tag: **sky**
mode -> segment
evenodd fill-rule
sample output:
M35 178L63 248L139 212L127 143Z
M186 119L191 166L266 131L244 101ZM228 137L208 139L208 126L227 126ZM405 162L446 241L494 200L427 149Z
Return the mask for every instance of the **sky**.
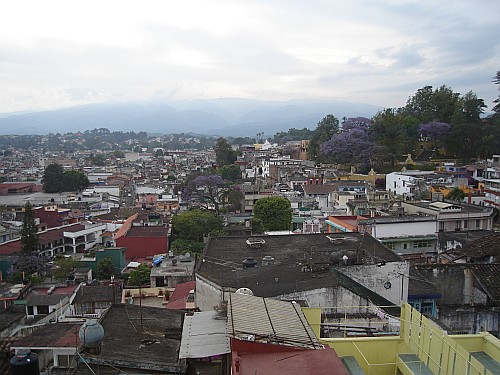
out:
M282 101L293 99L331 99L372 104L385 107L400 107L421 87L446 85L463 95L472 89L491 109L493 100L498 97L498 88L491 79L500 68L500 0L413 1L397 0L259 0L141 1L115 0L95 1L18 0L3 2L0 14L0 112L53 109L91 103L115 101L179 99L242 98Z

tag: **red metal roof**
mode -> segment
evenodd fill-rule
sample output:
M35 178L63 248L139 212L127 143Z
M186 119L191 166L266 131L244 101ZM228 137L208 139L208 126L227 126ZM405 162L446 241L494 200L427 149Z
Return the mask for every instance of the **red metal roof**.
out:
M347 375L349 374L334 350L327 346L325 349L315 350L298 350L286 352L272 352L274 346L268 343L265 348L266 352L256 353L241 353L233 352L233 374L272 374L305 375L309 374L314 375Z
M166 306L167 309L186 309L186 301L189 295L190 291L195 289L196 281L191 281L185 283L177 284L174 291L170 297L168 304Z

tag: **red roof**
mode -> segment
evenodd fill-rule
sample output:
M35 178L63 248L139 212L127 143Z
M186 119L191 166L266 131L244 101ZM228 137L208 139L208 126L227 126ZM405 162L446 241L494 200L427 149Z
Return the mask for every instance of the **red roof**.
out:
M174 291L170 297L168 304L166 306L167 309L186 309L186 302L190 291L195 289L196 281L191 281L185 283L177 284Z
M57 323L55 324L49 324L41 327L34 331L29 335L21 338L11 344L11 348L27 348L34 349L41 348L39 349L52 348L73 348L80 343L78 335L81 323L76 324L70 323Z
M315 350L298 350L287 352L271 352L273 345L269 344L266 347L270 347L268 352L254 353L237 353L233 352L233 374L272 374L305 375L309 374L314 375L347 375L349 374L334 350L327 346L323 349ZM239 371L236 371L236 362L239 363Z

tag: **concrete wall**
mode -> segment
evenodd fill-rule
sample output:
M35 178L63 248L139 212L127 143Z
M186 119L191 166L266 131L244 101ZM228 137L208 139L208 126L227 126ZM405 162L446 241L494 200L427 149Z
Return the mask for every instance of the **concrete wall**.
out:
M224 297L224 293L222 292L222 288L206 279L196 274L196 292L195 296L196 300L196 306L202 311L213 311L215 306L219 305L220 301L222 301Z
M437 302L440 309L442 306L451 305L476 304L484 304L487 300L487 295L479 289L472 271L465 266L461 267L441 267L437 266L433 267L419 268L419 272L423 274L429 281L435 284L437 289L442 296Z
M332 287L328 287L315 289L311 290L301 291L281 295L275 298L282 300L294 300L298 301L301 300L306 302L309 307L316 307L337 306L336 288Z
M408 262L391 262L381 266L375 265L367 265L342 267L341 272L348 276L362 285L387 299L397 305L407 301L408 292L409 266ZM388 282L390 283L390 287L388 288Z
M436 230L436 220L423 221L405 222L383 223L376 223L372 228L372 236L379 239L390 237L411 236L426 236L435 234Z
M497 308L491 308L463 307L459 309L453 306L443 306L438 309L439 322L445 325L451 332L450 333L458 332L465 333L477 333L487 331L498 337L499 337L500 315Z

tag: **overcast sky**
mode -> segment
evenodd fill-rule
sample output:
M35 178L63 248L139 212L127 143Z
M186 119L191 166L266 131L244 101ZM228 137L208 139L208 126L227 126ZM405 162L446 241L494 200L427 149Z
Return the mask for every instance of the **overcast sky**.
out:
M444 84L463 94L472 89L489 106L499 94L491 79L500 68L500 0L453 1L355 0L257 0L145 1L109 0L89 1L16 0L3 2L0 14L0 112L56 108L111 100L180 99L235 97L268 100L309 99L336 99L393 107L401 106L417 89L427 85L437 87Z

